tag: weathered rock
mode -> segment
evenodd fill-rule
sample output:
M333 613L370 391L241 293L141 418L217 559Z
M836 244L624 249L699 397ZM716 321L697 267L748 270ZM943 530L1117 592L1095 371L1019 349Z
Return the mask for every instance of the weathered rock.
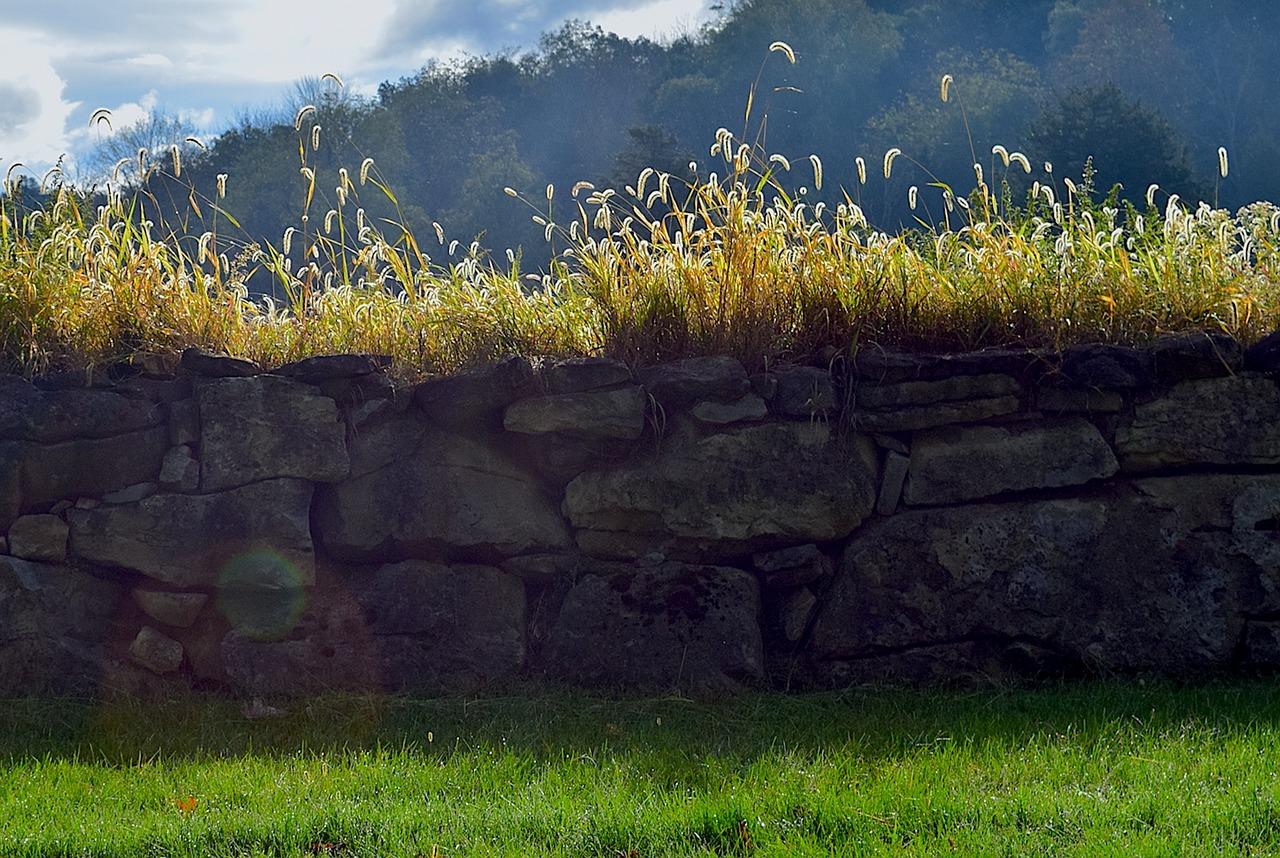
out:
M319 394L313 387L277 376L260 376L252 378L226 378L201 382L195 389L201 417L201 490L211 492L284 476L319 482L340 480L350 472L345 443L345 430L332 400Z
M172 403L169 408L169 419L168 424L170 445L174 446L198 444L200 437L200 429L199 410L193 397Z
M22 504L21 470L26 451L27 445L20 442L0 442L0 529L5 529L19 514Z
M1241 375L1233 377L1187 381L1174 386L1166 395L1135 405L1132 419L1122 424L1116 431L1116 446L1123 470L1130 472L1142 472L1187 465L1268 465L1280 463L1280 391L1271 379L1255 375Z
M477 552L497 556L544 552L566 548L570 540L562 520L541 492L537 483L503 454L473 439L432 430L425 433L412 454L387 466L320 490L315 516L324 547L340 557L391 560Z
M525 658L525 591L521 580L491 567L475 565L443 566L417 560L381 566L369 579L361 582L356 592L368 633L372 635L384 684L397 689L468 689L512 678L522 669Z
M867 411L855 410L849 414L853 425L863 431L880 433L906 432L957 424L972 423L994 417L1012 414L1020 410L1022 402L1017 396L1011 396L942 402L931 405L911 406L884 411Z
M860 410L889 410L948 402L988 399L1010 396L1016 397L1021 394L1021 386L1016 378L1003 374L961 375L939 380L910 381L893 384L877 384L862 382L855 387L855 406Z
M811 638L813 658L827 669L959 641L978 641L1004 646L1019 640L1053 654L1056 660L1104 670L1154 670L1177 674L1224 668L1231 663L1247 614L1272 608L1279 572L1280 549L1268 534L1213 532L1225 510L1244 502L1250 489L1275 488L1273 482L1208 483L1199 477L1180 477L1139 492L1105 490L1090 498L998 505L979 505L905 513L869 524L850 541ZM1169 509L1169 499L1194 496L1199 490L1214 498L1197 509Z
M1274 373L1280 371L1280 328L1268 335L1245 351L1244 364L1247 369L1260 372Z
M31 437L34 415L44 395L28 381L22 377L0 372L0 439L21 440Z
M876 504L876 510L877 514L886 516L894 514L898 505L910 467L910 457L890 450L886 455L882 481Z
M1280 621L1255 620L1247 623L1244 640L1244 662L1249 667L1270 672L1280 668Z
M1168 335L1157 339L1149 351L1152 359L1157 382L1170 383L1196 378L1209 378L1235 374L1244 367L1244 353L1238 341L1228 335L1209 332Z
M16 557L28 560L49 563L60 563L66 560L68 537L68 525L56 515L23 515L11 525L8 532L8 540L9 552Z
M1091 389L1081 389L1057 387L1042 387L1036 393L1036 406L1040 411L1048 413L1116 413L1123 409L1125 402L1123 395L1117 392Z
M138 588L133 591L133 598L146 615L159 622L175 628L191 628L210 597L203 593L160 591Z
M1086 344L1070 347L1063 353L1061 371L1062 376L1068 383L1081 388L1107 390L1132 390L1149 386L1154 380L1153 361L1150 353L1131 348L1102 344Z
M527 398L514 403L505 410L504 428L510 431L528 434L543 434L560 432L582 437L633 440L641 436L645 427L646 396L640 387L630 386L614 390L594 391Z
M697 357L642 368L636 375L651 396L665 408L674 408L705 400L734 402L750 391L750 386L745 369L737 360L727 357Z
M575 528L580 528L579 543L583 550L613 556L640 556L656 551L709 558L725 558L789 544L826 541L846 536L869 514L875 497L878 459L874 445L866 437L833 438L829 428L821 424L787 423L747 427L699 439L673 440L652 456L629 466L585 472L567 486L563 508Z
M730 403L707 401L699 402L691 408L690 413L697 422L712 426L721 426L743 422L758 422L768 417L769 412L764 400L752 393Z
M807 587L798 587L779 592L767 606L765 612L776 632L786 643L794 645L801 641L818 603L816 595Z
M410 457L420 445L427 428L422 420L411 414L382 411L359 425L349 443L350 472L349 479L362 477Z
M129 646L128 653L131 660L154 673L160 675L176 671L181 665L183 657L183 649L182 644L149 626L144 626Z
M762 643L757 618L760 608L759 587L753 575L732 568L667 563L636 567L600 567L598 574L588 574L569 592L543 653L547 672L552 678L590 687L655 692L680 691L705 698L744 691L761 683L764 675Z
M266 481L211 495L155 494L136 503L66 511L70 527L72 556L85 562L132 570L178 587L215 587L236 558L265 557L287 569L302 583L314 581L314 558L310 530L311 484L299 480L285 479Z
M103 494L102 502L113 504L133 503L155 494L159 488L157 483L148 481L148 482L139 483L111 492Z
M315 356L289 363L275 370L274 374L313 384L336 379L352 378L379 372L391 365L392 360L389 355L361 354L340 354Z
M554 394L565 394L578 393L612 387L630 382L632 377L630 369L623 363L608 358L588 357L558 361L543 368L542 374L549 393Z
M857 379L878 384L893 384L912 381L942 380L958 376L1000 374L1021 378L1043 367L1047 356L1037 351L994 349L954 354L927 354L894 352L872 347L862 347L857 350L850 363L850 375Z
M29 444L24 448L21 466L21 494L24 505L29 506L85 495L97 495L156 479L168 443L167 430L163 425L148 429L105 438L72 440L51 444Z
M788 419L811 419L828 416L837 412L841 405L830 372L813 367L788 366L775 368L771 373L776 385L770 404L774 413Z
M913 443L904 501L909 505L958 503L1016 491L1077 485L1114 475L1119 468L1114 455L1094 426L1083 418L1070 418L1054 424L1016 424L1004 426L951 427L918 433Z
M28 438L46 444L50 444L75 439L102 439L161 426L166 419L165 410L153 402L129 399L111 392L87 389L44 392L33 412Z
M194 457L190 445L183 444L172 448L166 452L162 460L159 478L159 485L169 490L187 493L195 492L199 488L200 464Z
M35 563L0 555L0 693L7 697L31 694L93 694L101 678L105 658L102 641L106 638L122 595L119 587L68 567Z
M188 348L182 352L180 360L180 369L195 375L216 378L250 377L261 373L261 368L256 362L246 359L213 352L200 348Z
M831 574L831 561L813 543L774 551L757 553L752 556L752 565L758 573L762 586L766 589L791 588L816 582Z
M479 426L500 427L503 410L517 400L541 393L534 368L526 357L509 357L492 365L428 379L420 383L414 393L414 400L435 424L447 429L458 430Z

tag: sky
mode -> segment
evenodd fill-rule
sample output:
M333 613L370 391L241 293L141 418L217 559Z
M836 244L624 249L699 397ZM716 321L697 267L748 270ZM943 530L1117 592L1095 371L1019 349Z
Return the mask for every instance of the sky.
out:
M123 127L155 111L181 118L207 139L232 126L240 116L283 105L296 80L333 73L351 90L373 96L379 83L409 76L433 58L535 49L539 35L577 17L624 36L670 37L695 28L713 16L712 0L385 0L287 2L275 0L0 0L0 175L21 163L25 172L39 178L63 156L65 172L74 179L98 140L111 131L103 122L90 127L90 119L100 107L111 111L112 128Z

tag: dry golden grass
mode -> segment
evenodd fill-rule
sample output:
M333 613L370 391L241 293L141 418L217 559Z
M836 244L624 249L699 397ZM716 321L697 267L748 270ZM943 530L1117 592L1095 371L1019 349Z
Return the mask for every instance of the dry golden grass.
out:
M604 354L639 364L700 354L733 354L751 367L876 345L931 350L962 350L991 346L1058 347L1086 341L1141 344L1164 332L1214 329L1250 343L1280 322L1280 207L1260 202L1235 214L1203 205L1191 210L1173 196L1158 210L1153 186L1144 212L1094 202L1086 182L1033 186L1027 205L1015 207L991 189L1028 165L1025 156L994 147L1006 175L986 177L976 166L977 187L965 198L942 185L938 220L894 235L872 228L848 194L834 210L804 202L807 191L788 192L802 171L820 191L823 165L814 157L795 165L721 129L710 154L724 168L689 183L647 169L623 192L575 186L568 220L552 218L553 188L533 216L560 252L541 275L522 275L512 255L505 266L493 264L479 246L447 245L440 227L424 242L396 222L383 229L364 215L360 193L378 193L399 212L399 203L371 160L339 172L332 201L315 189L325 182L305 160L318 143L304 123L297 119L303 175L309 180L306 208L275 249L228 241L235 223L218 208L226 176L208 198L190 188L189 205L218 227L198 235L150 220L116 188L96 210L87 209L85 195L61 186L43 211L21 216L11 196L0 199L0 360L6 370L32 374L54 369L93 370L195 345L248 357L269 367L314 354L349 352L389 353L403 376L437 372L511 353L558 355ZM246 285L253 271L273 278L283 302L251 296ZM883 158L886 179L896 157L911 157L893 149ZM433 242L444 262L434 261L422 248ZM913 186L909 195L914 210L922 193ZM944 99L955 84L944 78Z

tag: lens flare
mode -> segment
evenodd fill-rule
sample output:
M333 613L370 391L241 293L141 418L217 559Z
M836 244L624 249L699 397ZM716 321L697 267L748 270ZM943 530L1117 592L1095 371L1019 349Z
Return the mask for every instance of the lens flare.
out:
M270 550L256 550L237 555L224 566L219 577L218 606L234 628L252 638L267 640L284 638L293 629L304 607L305 593L302 576L294 565L278 553Z

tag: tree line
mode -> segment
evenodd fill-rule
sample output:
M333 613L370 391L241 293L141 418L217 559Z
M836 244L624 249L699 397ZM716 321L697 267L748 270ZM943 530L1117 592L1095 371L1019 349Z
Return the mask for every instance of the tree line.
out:
M910 202L938 200L943 185L962 196L975 185L975 163L1022 195L1033 182L1080 181L1091 158L1091 186L1141 204L1152 182L1162 195L1232 207L1280 196L1280 103L1270 95L1280 64L1273 33L1280 32L1280 4L1262 0L837 0L737 0L706 26L663 42L621 37L577 20L543 36L535 49L433 62L403 79L382 83L375 98L355 97L331 78L302 80L284 109L247 114L203 148L184 142L181 128L156 128L162 116L115 136L125 151L143 134L166 168L134 177L137 199L185 212L192 189L211 200L222 176L221 210L244 239L278 246L286 227L324 216L315 189L332 206L340 167L352 176L372 157L386 192L361 187L359 204L371 220L402 223L421 239L439 230L450 239L520 253L525 270L545 267L551 251L528 206L503 192L511 187L553 219L563 215L568 189L581 181L622 190L647 166L690 180L726 166L708 153L719 127L792 162L782 181L812 202L855 200L877 228L896 229L926 216ZM1030 172L991 153L996 144L1026 154ZM891 146L903 150L890 178L882 176L882 156ZM821 189L807 166L813 153L825 167ZM791 46L796 62L768 47L777 41ZM1219 146L1230 155L1230 172L1223 178ZM315 187L299 166L314 170ZM939 86L950 75L945 101Z

